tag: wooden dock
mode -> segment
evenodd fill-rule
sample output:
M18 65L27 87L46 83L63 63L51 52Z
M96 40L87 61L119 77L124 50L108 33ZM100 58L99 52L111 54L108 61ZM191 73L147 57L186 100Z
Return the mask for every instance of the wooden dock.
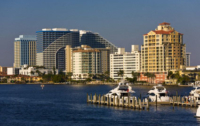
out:
M190 101L186 98L178 96L174 96L170 98L170 104L174 106L172 107L177 106L193 107L198 107L198 102L194 99L195 100L190 100Z
M121 97L115 96L111 97L103 95L104 96L98 95L95 92L95 95L90 94L89 96L87 93L87 103L103 105L110 106L124 107L129 108L142 110L146 109L149 110L149 105L172 105L173 107L177 106L194 107L198 107L198 102L197 104L196 100L192 101L187 101L189 100L183 97L177 96L170 97L170 101L168 102L157 102L157 100L154 102L149 102L149 97L146 101L143 99L138 98L134 97L125 97L119 98Z
M103 95L103 96L95 94L95 95L90 94L89 96L87 93L87 103L97 104L102 105L112 106L123 107L129 108L136 109L144 110L145 108L148 109L149 109L149 104L148 104L149 102L144 103L146 102L143 99L143 101L140 99L135 98L137 97L128 97L124 98L126 97L119 98L118 96L114 97L115 96L111 97L107 96Z

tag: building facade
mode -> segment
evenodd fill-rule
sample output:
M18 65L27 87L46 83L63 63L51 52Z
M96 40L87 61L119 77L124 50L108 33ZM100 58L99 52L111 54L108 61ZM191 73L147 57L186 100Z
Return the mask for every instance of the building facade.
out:
M24 65L20 67L22 68L19 69L19 73L20 75L33 76L38 76L38 72L40 72L42 74L53 74L54 72L52 69L46 69L42 68L30 67L28 65ZM58 74L58 70L55 70L55 75L56 74Z
M170 26L170 23L162 22L164 23L160 23L156 29L151 31L148 33L143 35L143 44L141 47L141 72L164 72L168 71L172 69L179 69L181 65L185 65L185 49L186 47L184 43L183 45L183 34L180 33L174 30L174 28Z
M18 75L19 73L19 68L9 67L7 69L7 75Z
M70 48L70 46L66 46L66 64L67 62L66 72L72 72L73 74L73 78L78 80L79 79L85 79L89 77L89 74L97 74L104 73L107 71L109 71L109 63L110 49L108 48L90 48L92 47L85 45L80 46L82 47Z
M42 29L42 31L37 31L37 65L39 66L43 66L48 69L52 69L54 67L57 69L61 70L65 70L65 49L66 45L70 45L73 47L79 46L80 45L79 38L79 31L77 30L68 30L65 28L52 28L54 29L44 28L46 29Z
M137 45L132 45L132 51L130 52L125 52L125 48L118 48L118 52L115 52L115 54L110 54L110 77L116 80L121 78L122 77L118 76L118 71L123 69L124 73L123 77L124 79L128 77L128 78L132 78L132 71L137 72L141 71L140 70L140 57L139 46Z
M37 65L36 64L36 36L34 35L20 35L19 38L15 38L14 45L14 67L16 68L20 68L21 65L27 64L31 66Z
M186 66L190 66L190 57L191 53L190 52L186 52Z
M117 47L113 44L101 36L100 34L89 31L85 31L81 30L80 32L81 38L81 44L83 45L87 45L91 47L92 48L108 48L106 47L110 48L110 53L118 52L117 51Z
M45 68L52 69L54 66L57 70L58 69L66 70L66 68L70 68L65 61L67 55L68 56L69 56L66 51L66 47L67 45L71 46L71 48L77 47L81 45L88 45L92 48L103 48L101 49L109 48L111 53L116 51L117 48L111 43L107 40L101 36L99 34L88 31L73 29L67 30L69 29L63 28L55 28L51 29L47 28L45 28L41 30L43 31L37 31L37 57L36 64L39 66L44 66Z

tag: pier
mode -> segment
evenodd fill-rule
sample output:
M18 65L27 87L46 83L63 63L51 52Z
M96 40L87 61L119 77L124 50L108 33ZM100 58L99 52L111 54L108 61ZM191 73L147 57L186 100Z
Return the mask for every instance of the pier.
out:
M157 105L168 105L173 106L173 109L175 106L190 107L198 107L198 102L195 100L190 100L190 101L184 97L178 96L174 96L170 97L170 101L168 102L157 102L157 100L154 102L149 102L149 98L147 98L147 100L134 97L129 97L131 96L125 97L119 98L121 97L115 96L111 97L103 95L101 97L100 93L98 96L95 92L95 95L90 94L89 96L87 93L87 103L103 105L110 106L122 107L134 109L145 110L149 110L149 106L151 105L155 105L157 108Z
M103 96L95 94L95 95L90 94L89 96L87 93L87 103L96 104L103 105L112 106L123 107L142 110L146 109L144 108L149 109L149 105L148 103L150 102L146 102L145 104L144 98L142 101L140 98L133 97L127 96L129 97L123 97L121 98L117 96L109 97L108 95L108 97L104 95Z
M190 100L190 102L187 98L179 96L172 96L174 97L170 97L170 104L174 106L172 107L177 106L193 107L198 107L198 102L194 99L195 100Z

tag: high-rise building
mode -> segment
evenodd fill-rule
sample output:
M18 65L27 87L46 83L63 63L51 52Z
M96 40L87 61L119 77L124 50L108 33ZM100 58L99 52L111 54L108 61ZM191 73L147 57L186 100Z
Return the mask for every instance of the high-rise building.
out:
M46 68L51 69L56 66L56 69L60 69L70 71L71 67L70 68L65 61L65 60L70 54L66 54L72 52L65 50L68 48L73 48L82 45L87 45L91 47L92 48L97 48L102 50L107 48L111 49L110 50L109 54L115 52L117 48L111 43L107 40L101 36L99 34L88 31L73 29L68 30L65 28L52 28L54 29L44 28L46 29L42 29L42 31L37 31L37 57L36 64L39 66L43 66ZM66 47L68 45L71 47ZM109 70L109 65L108 68Z
M110 49L108 48L92 48L89 46L85 45L81 45L81 47L71 48L69 47L71 46L66 46L65 51L66 49L66 64L67 62L66 72L72 72L73 74L73 78L76 79L84 79L88 78L88 75L91 74L97 74L104 73L107 71L109 71L109 63Z
M91 47L92 48L104 48L109 47L111 52L110 53L118 52L117 51L117 47L113 44L101 36L97 33L92 33L94 32L80 30L81 42L82 45L87 45Z
M34 35L20 35L19 38L15 38L14 45L14 67L17 68L21 68L19 67L25 64L30 65L28 66L32 66L36 65L36 36Z
M124 77L124 79L128 77L128 78L132 78L132 71L137 72L141 71L140 70L140 57L139 46L137 45L132 45L132 51L130 52L125 52L125 48L118 48L118 52L115 52L115 54L110 54L110 77L116 80L116 79L120 79L122 77L118 76L118 74L119 70L123 70L124 72L123 79Z
M37 61L36 61L38 66L43 66L48 69L52 69L54 67L57 69L61 70L65 70L65 49L66 45L70 45L73 47L79 46L80 45L79 38L79 31L75 29L69 30L68 30L65 28L55 28L51 29L47 28L45 28L41 30L43 31L37 31Z
M186 66L190 66L190 57L191 53L190 52L186 52Z
M172 69L179 69L181 65L185 65L185 49L186 47L184 43L183 45L183 34L180 33L174 30L174 28L170 26L170 23L162 22L164 23L160 23L156 29L151 31L148 33L143 35L144 39L143 44L141 47L141 63L142 67L141 68L141 72L164 72L168 71Z
M66 74L68 72L72 72L72 52L73 48L72 50L71 45L67 45L65 49L65 60L66 66L65 64L66 68Z

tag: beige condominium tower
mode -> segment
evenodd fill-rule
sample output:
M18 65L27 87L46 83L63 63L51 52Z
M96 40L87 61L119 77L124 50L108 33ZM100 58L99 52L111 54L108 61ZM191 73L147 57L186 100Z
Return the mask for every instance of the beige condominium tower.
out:
M143 44L141 47L141 72L166 72L172 69L179 69L181 65L185 65L185 49L186 47L184 43L183 45L183 34L177 32L174 28L170 26L170 23L164 22L158 25L156 29L151 31L146 34L143 35Z

